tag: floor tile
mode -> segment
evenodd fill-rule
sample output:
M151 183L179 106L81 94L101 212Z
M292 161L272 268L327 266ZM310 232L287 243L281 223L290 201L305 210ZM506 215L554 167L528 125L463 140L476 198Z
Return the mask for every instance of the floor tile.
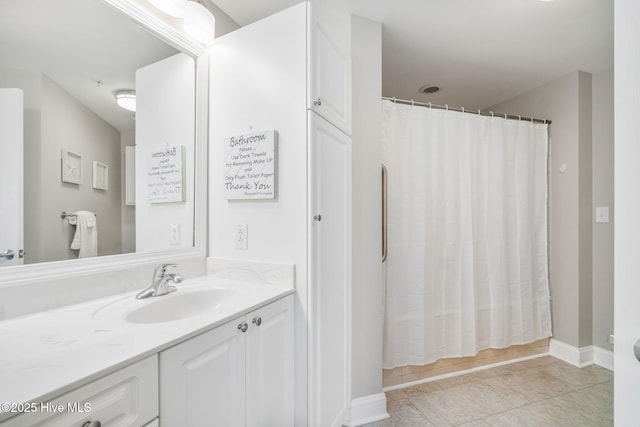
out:
M433 427L457 426L472 427L516 426L549 427L591 426L596 427L613 426L613 372L595 365L583 368L578 368L547 356L417 385L387 392L387 408L392 418L366 427Z
M560 401L555 398L542 401L501 413L484 419L489 425L497 427L512 427L516 426L523 427L582 427L594 425L592 420L578 412L571 411Z
M554 363L543 366L540 369L575 387L582 387L601 383L613 380L613 373L607 369L594 365L582 368L578 368L562 362L560 363Z

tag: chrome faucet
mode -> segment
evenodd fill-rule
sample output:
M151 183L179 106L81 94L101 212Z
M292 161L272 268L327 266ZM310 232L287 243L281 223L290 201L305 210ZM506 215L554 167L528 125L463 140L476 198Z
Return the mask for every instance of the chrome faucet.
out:
M152 283L149 287L140 292L136 295L136 299L142 299L152 297L161 296L173 292L177 290L176 286L170 285L169 282L173 282L174 284L178 284L182 282L182 276L177 273L166 273L168 267L178 267L174 264L164 264L157 267L154 271Z

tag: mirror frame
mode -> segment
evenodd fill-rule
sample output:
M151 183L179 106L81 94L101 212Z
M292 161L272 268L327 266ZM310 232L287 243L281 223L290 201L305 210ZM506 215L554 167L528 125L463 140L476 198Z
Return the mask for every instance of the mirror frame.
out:
M122 14L125 19L131 19L155 36L184 53L194 58L196 64L195 83L196 90L195 103L195 175L193 247L172 249L153 252L112 255L90 258L57 261L4 267L0 267L0 288L4 288L35 281L84 275L121 270L151 263L174 262L181 259L207 257L207 220L208 206L207 199L208 133L209 75L209 60L207 48L189 38L169 20L161 18L161 12L157 12L142 0L98 0Z

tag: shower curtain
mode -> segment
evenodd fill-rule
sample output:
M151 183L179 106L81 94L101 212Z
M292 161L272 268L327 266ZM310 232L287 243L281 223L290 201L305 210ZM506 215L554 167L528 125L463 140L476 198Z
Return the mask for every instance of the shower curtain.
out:
M388 169L388 254L386 265L384 344L384 368L428 364L441 358L474 356L482 349L504 347L531 342L551 335L547 250L547 165L548 125L395 103L384 100L383 105L383 159Z

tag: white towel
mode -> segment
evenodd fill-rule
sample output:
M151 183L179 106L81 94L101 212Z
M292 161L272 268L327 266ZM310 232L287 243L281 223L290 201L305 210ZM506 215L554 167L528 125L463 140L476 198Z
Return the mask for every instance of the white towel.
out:
M79 250L79 258L93 257L97 256L97 224L95 214L89 211L78 211L73 213L70 219L75 218L76 231L70 247L73 250Z

